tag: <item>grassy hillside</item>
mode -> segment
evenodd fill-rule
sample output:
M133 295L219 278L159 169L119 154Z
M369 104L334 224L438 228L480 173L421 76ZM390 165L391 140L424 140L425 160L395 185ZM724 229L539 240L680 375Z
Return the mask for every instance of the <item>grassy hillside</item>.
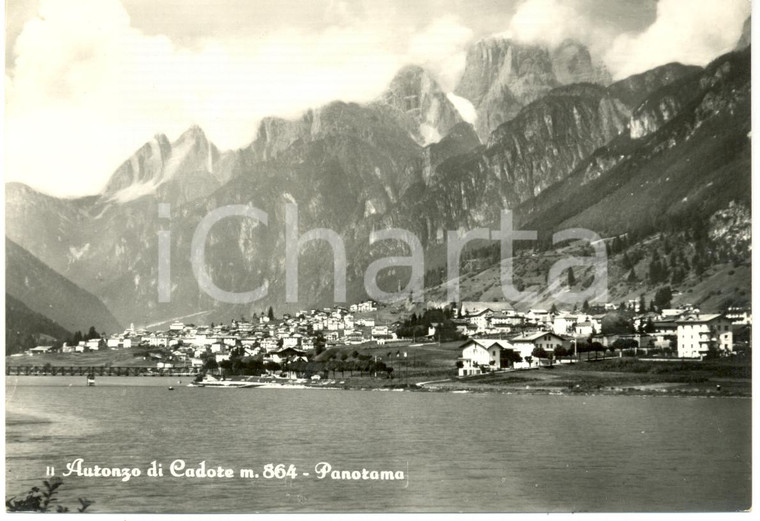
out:
M6 355L20 352L41 344L51 345L55 342L59 342L71 336L71 332L43 315L33 311L20 301L12 296L6 293L6 344Z
M99 299L59 274L14 242L6 238L6 293L14 297L34 312L42 314L69 331L81 330L86 331L93 325L97 331L111 333L122 331L123 328Z

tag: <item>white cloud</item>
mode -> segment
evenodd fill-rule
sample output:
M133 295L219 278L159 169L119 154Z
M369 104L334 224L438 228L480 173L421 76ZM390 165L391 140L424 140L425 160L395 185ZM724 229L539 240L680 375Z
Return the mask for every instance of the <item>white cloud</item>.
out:
M589 2L582 0L526 0L518 6L507 31L501 34L526 43L536 43L552 47L557 45L567 38L579 40L589 47L593 56L601 57L616 80L673 61L689 64L704 65L719 55L732 49L740 36L743 22L750 13L751 5L748 0L659 0L656 9L656 20L641 32L615 35L611 29L593 18L593 13L589 11Z
M675 61L687 64L704 65L719 55L733 49L740 37L743 22L750 13L751 5L748 0L660 0L657 6L657 19L645 31L637 34L622 34L617 38L607 54L605 60L617 79L641 72L662 64Z
M362 102L378 95L406 59L405 53L389 53L386 26L337 25L315 34L296 29L269 35L207 42L191 50L179 48L165 36L148 36L130 26L128 14L116 0L61 1L47 0L42 3L39 17L27 22L16 43L14 70L6 80L5 180L19 180L54 195L79 195L98 191L115 168L157 131L175 137L191 124L199 124L220 148L233 148L247 145L255 134L257 121L268 115L295 116L305 109L337 99Z
M433 21L419 33L412 37L409 44L408 62L422 65L435 74L444 91L449 91L454 89L465 67L467 47L471 42L474 36L473 31L460 23L456 17L450 16L444 16Z
M586 19L575 8L571 2L556 0L527 0L518 6L517 10L511 20L507 34L518 41L529 43L538 43L552 47L556 46L567 38L585 39L585 32L588 25Z
M594 13L589 11L588 2L583 0L526 0L520 4L510 21L509 28L498 36L512 39L524 43L541 45L550 48L556 47L568 38L586 44L593 56L601 56L607 49L614 36L613 28L592 19Z
M334 2L328 9L328 22L299 24L287 29L286 21L268 33L265 26L247 32L239 30L207 40L194 39L191 48L182 47L166 36L145 34L131 24L129 15L118 0L41 0L39 16L27 22L13 46L14 62L6 78L5 179L22 181L53 195L80 195L99 191L115 168L155 133L163 132L173 139L192 124L199 124L222 149L246 146L254 136L257 122L266 115L295 116L306 109L337 99L362 102L377 97L400 67L411 62L426 66L437 76L444 90L452 90L463 69L466 49L475 35L468 25L478 15L459 12L468 24L440 9L440 16L426 23L431 9L419 8L415 19L404 8L390 9L383 3ZM749 8L746 0L660 0L657 21L643 33L618 37L606 58L618 76L674 60L702 64L736 41ZM516 39L553 45L568 37L580 39L595 49L608 48L611 37L584 17L583 0L528 0L520 4L508 28Z

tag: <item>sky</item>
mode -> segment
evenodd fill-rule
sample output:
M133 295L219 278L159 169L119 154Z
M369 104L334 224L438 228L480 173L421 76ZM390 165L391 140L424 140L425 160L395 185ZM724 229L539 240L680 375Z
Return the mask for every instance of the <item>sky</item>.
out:
M69 197L99 193L114 170L154 134L164 133L172 140L195 123L222 149L240 148L252 142L259 120L266 116L296 117L305 110L335 100L365 102L378 97L400 67L411 62L429 68L447 92L454 89L463 70L467 48L477 40L494 35L550 47L569 37L583 41L618 79L672 61L701 65L735 46L751 5L746 0L359 0L6 0L4 169L6 181L21 181L47 194Z

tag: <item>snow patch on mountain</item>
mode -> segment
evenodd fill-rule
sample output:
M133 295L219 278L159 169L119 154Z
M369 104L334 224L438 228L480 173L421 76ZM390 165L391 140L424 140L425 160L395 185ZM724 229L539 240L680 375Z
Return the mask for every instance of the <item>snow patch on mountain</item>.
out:
M474 124L477 119L477 112L473 104L467 99L450 92L446 94L448 99L456 109L462 119L468 123Z
M195 151L199 133L202 139L202 130L193 127L172 144L170 154L167 161L163 164L155 175L143 182L136 182L117 191L108 197L107 201L123 204L155 193L159 186L169 181L187 169L190 157ZM202 168L211 169L212 155L210 142L205 144L204 152L208 157L200 159ZM156 141L151 141L150 145L152 153L149 157L153 158L160 157L160 150ZM140 165L136 155L131 158L133 164L133 171L140 172Z
M109 196L108 201L111 202L115 202L121 204L129 202L154 193L161 182L149 181L148 182L135 184L129 186Z
M419 129L419 131L422 138L422 145L426 146L440 141L442 137L436 127L430 124L426 123L421 123Z
M71 260L79 260L89 249L91 243L87 243L79 249L74 246L70 246L69 251Z

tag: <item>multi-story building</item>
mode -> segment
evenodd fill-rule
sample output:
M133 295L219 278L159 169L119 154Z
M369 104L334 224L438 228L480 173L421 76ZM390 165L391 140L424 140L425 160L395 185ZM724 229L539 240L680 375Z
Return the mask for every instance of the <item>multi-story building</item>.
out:
M476 374L480 374L481 372L494 371L501 368L501 354L502 350L511 347L508 341L488 339L470 339L460 346L462 353L458 360L461 366L458 371L459 376L464 376Z
M486 308L479 311L468 314L466 318L470 324L472 324L476 326L478 332L486 331L488 329L490 317L494 316L494 312L490 309Z
M552 325L552 331L558 335L566 335L574 332L576 325L579 321L579 317L575 315L562 314L554 317Z
M723 315L715 314L700 314L676 321L677 327L677 342L678 356L684 358L704 358L711 350L722 354L733 353L733 338L730 320Z

